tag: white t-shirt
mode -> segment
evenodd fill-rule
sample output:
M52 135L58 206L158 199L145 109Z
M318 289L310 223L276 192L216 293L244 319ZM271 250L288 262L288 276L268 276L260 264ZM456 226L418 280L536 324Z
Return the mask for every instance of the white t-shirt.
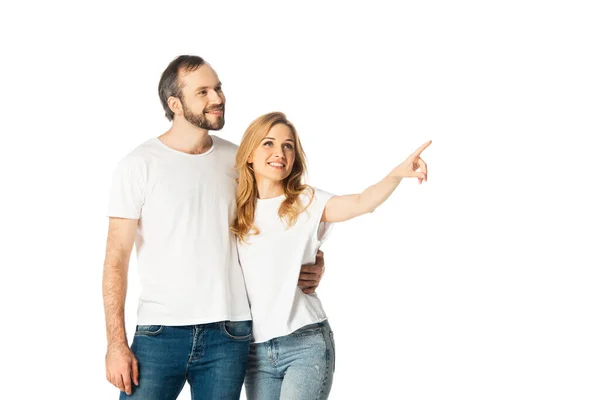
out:
M235 213L236 174L234 164L237 145L212 135L213 146L207 152L197 155L187 154L168 147L157 138L149 139L124 158L119 164L113 178L108 213L112 217L139 219L135 241L141 285L141 291L138 308L138 325L167 325L176 326L208 323L226 320L250 320L251 316L242 273L238 260L235 239L229 228Z
M307 209L299 216L295 225L288 229L286 221L279 218L278 210L286 195L257 201L254 223L260 231L260 235L249 235L246 244L238 240L238 250L251 306L253 321L253 342L264 342L276 337L284 336L304 326L322 321L327 318L317 294L306 294L297 286L301 265L315 262L317 251L325 239L332 224L320 222L326 204L332 195L316 188L314 199ZM300 196L305 206L310 199L310 191Z

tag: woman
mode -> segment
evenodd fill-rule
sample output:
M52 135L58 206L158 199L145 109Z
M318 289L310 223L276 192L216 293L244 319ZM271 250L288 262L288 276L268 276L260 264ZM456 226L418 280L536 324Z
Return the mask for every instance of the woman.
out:
M259 117L249 126L244 135L236 157L236 168L239 174L237 194L237 215L231 228L238 238L238 250L253 315L253 335L245 383L247 399L252 400L291 399L327 399L331 387L335 362L333 335L317 294L305 294L297 286L300 265L314 261L317 252L327 235L331 223L344 221L374 210L388 198L404 177L417 177L420 183L427 180L427 167L419 155L432 141L427 142L382 180L360 194L335 196L302 183L306 168L305 155L295 129L283 113L275 112Z

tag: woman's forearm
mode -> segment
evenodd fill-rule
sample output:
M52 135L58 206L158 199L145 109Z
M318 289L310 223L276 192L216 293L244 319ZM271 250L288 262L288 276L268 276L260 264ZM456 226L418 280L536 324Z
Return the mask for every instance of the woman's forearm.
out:
M382 180L366 189L358 195L357 206L357 214L360 215L373 212L378 207L387 200L401 182L403 178L389 175Z

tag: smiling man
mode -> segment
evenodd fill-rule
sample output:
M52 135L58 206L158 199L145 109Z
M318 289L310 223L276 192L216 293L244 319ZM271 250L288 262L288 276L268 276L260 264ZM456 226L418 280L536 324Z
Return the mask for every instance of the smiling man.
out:
M236 173L233 169L237 145L208 133L223 128L225 120L225 98L219 78L211 66L198 56L180 56L171 62L160 78L159 94L166 116L173 124L167 132L140 145L120 162L113 178L109 206L109 227L103 279L103 291L107 332L106 379L122 391L121 398L152 399L176 399L187 380L195 398L220 399L239 399L246 368L251 332L251 316L234 237L230 230L235 210ZM124 327L124 308L127 286L128 262L135 242L141 283L136 332L130 349ZM322 274L322 258L317 266L304 266L300 284L314 290Z

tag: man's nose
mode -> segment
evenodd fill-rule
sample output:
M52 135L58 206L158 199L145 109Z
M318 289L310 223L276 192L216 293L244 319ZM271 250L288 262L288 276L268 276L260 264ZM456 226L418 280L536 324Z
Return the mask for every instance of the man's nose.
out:
M211 92L210 90L209 102L212 104L221 104L223 103L223 99L217 91L213 90Z

